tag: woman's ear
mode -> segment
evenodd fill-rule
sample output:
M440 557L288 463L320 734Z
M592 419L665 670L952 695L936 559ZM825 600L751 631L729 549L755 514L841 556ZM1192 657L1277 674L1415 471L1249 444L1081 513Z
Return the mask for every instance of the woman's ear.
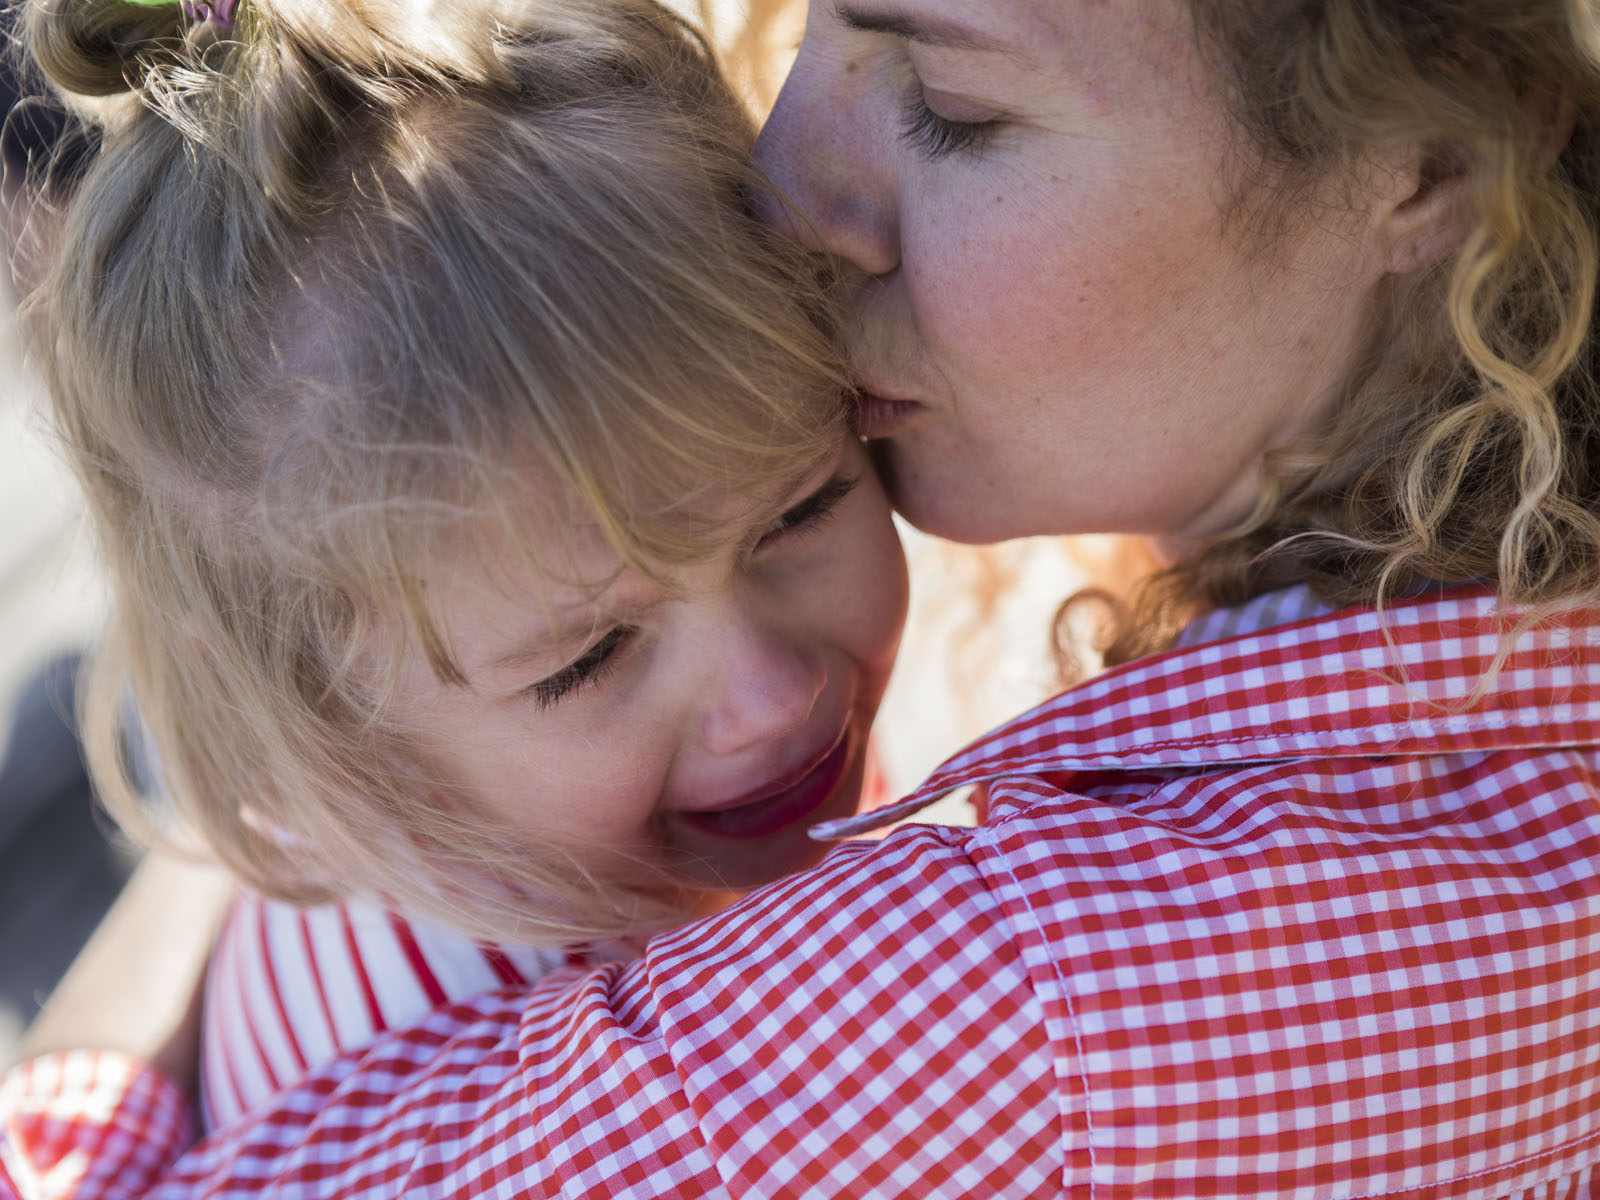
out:
M1380 215L1387 270L1395 275L1421 271L1445 259L1457 249L1475 224L1472 190L1472 164L1467 149L1414 144L1393 154L1385 164L1390 182L1382 199L1385 209ZM1533 159L1529 165L1536 171L1550 171L1570 141L1577 119L1577 107L1566 93L1553 87L1535 90L1523 101Z
M1447 148L1413 145L1389 161L1390 182L1381 201L1380 230L1384 267L1389 274L1403 275L1417 273L1449 257L1461 244L1473 225L1470 186L1470 167L1465 153Z

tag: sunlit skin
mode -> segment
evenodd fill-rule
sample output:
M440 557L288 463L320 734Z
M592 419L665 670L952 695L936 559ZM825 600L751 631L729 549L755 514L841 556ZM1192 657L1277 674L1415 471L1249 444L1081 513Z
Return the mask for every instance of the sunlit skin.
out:
M1378 287L1396 254L1393 213L1411 186L1401 173L1349 204L1320 206L1269 246L1225 220L1238 148L1183 0L813 0L798 57L759 143L758 158L800 216L772 213L800 238L843 256L856 282L850 351L864 393L862 418L895 505L918 527L959 540L984 542L1037 533L1142 532L1179 546L1219 530L1248 512L1258 491L1263 454L1320 427L1352 362L1364 347Z
M587 869L611 875L636 861L665 866L686 889L742 889L809 865L826 849L805 834L811 823L856 811L869 731L892 665L907 605L905 566L887 502L857 442L851 441L796 490L740 506L751 514L745 537L704 563L664 568L659 581L627 568L594 527L574 523L571 510L531 478L529 514L514 548L494 521L458 543L475 549L427 581L432 604L467 683L441 682L417 650L409 653L400 681L396 718L412 731L418 759L493 815L534 853L558 851ZM693 816L754 798L760 825L765 794L799 776L804 816L765 836L725 836ZM817 763L834 785L808 800L808 773Z

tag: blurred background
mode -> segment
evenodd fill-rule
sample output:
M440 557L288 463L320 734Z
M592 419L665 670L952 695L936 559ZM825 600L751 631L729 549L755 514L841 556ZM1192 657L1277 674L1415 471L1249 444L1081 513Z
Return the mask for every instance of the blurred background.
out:
M70 474L53 447L18 305L33 267L15 248L50 227L48 208L29 203L21 178L61 133L59 118L33 98L16 111L14 78L9 88L0 80L0 110L12 111L3 130L7 168L0 194L7 243L19 280L0 270L0 742L0 1063L117 893L136 859L95 810L71 729L73 676L80 657L91 650L105 602ZM938 543L906 530L913 582L912 617L878 730L886 799L908 790L965 741L1055 691L1057 672L1051 650L1054 613L1061 600L1093 578L1117 586L1146 565L1142 553L1115 539L1035 540L980 551ZM678 7L706 23L730 51L730 67L759 110L769 103L801 29L797 6L784 0L682 0ZM932 816L954 822L970 819L962 797L951 797Z
M30 369L11 276L0 270L0 739L0 1061L119 889L134 856L105 837L88 792L71 727L72 685L78 657L91 640L104 606L72 479L50 444L40 391ZM14 187L7 187L4 198L8 231L29 218Z

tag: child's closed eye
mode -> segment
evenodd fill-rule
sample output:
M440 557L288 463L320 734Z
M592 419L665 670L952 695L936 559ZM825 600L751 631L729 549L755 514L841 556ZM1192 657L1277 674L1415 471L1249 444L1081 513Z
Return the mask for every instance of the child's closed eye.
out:
M618 625L609 631L573 662L526 688L523 694L532 697L542 711L586 688L597 686L619 665L623 651L637 630L630 625ZM822 528L847 496L856 488L860 477L840 477L833 479L782 513L765 528L757 542L757 549L799 539Z
M635 631L630 626L617 626L608 632L582 655L571 663L527 688L524 694L531 696L542 711L584 687L597 685L617 662L618 653Z
M821 528L834 513L838 506L859 484L858 477L835 477L811 494L784 512L768 525L757 543L758 547L769 546L782 539L793 538Z

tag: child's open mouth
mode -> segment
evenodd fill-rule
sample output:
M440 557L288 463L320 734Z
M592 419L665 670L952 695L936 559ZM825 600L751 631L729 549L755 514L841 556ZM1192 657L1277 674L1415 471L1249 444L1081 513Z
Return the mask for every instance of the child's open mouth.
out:
M797 779L780 782L777 788L753 799L740 801L727 807L710 811L678 812L678 816L695 829L717 836L734 839L754 839L769 836L801 821L821 808L837 787L851 759L852 738L848 726L830 752Z

